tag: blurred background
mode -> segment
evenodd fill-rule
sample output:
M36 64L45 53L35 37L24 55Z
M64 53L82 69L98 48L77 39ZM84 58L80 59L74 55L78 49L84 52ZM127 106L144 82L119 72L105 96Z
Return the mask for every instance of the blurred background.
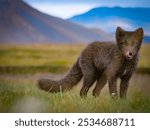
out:
M150 87L150 41L150 0L104 0L106 1L98 0L68 0L0 0L0 112L150 112L150 93L149 95ZM129 99L125 101L118 100L116 103L112 102L108 93L108 89L107 85L102 93L102 99L100 98L95 100L90 94L88 98L84 100L79 97L79 91L81 87L81 83L73 90L64 94L51 94L38 90L37 85L37 80L40 78L48 78L59 79L65 74L76 60L80 53L86 45L93 41L115 41L115 31L118 25L119 26L128 31L132 31L140 27L143 27L145 33L142 47L140 53L140 58L137 70L131 81L129 92Z
M0 26L0 43L36 43L72 43L88 43L95 40L106 41L114 41L114 33L118 25L126 30L134 30L139 27L143 28L145 33L144 42L149 44L150 40L150 1L148 0L115 0L104 0L106 1L96 0L93 1L89 0L84 1L78 0L25 0L0 0L0 19L1 17Z

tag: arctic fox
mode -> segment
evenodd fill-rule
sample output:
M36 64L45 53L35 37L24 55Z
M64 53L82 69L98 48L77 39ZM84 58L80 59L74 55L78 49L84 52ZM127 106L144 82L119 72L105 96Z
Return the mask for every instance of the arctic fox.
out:
M120 96L121 98L126 97L129 81L136 68L138 60L138 54L143 38L144 33L142 28L138 28L137 30L133 31L124 31L121 27L117 27L116 32L116 43L100 42L94 42L88 45L81 53L81 54L68 73L65 77L61 79L57 81L56 81L49 79L40 79L38 82L39 88L46 91L53 92L58 92L62 91L63 92L72 89L81 79L83 76L83 84L80 93L80 97L84 97L88 94L87 93L90 88L94 83L96 80L96 85L93 91L93 96L99 96L100 93L105 84L108 82L110 95L113 96L118 96L117 89L117 79L119 78L121 79L120 88Z

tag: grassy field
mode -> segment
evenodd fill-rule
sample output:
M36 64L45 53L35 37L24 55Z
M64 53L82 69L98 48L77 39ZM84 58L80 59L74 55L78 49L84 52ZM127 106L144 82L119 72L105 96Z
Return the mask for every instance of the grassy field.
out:
M65 72L72 64L77 58L80 53L80 52L84 47L84 45L69 45L63 44L65 45L43 44L45 45L11 45L7 46L4 45L0 45L0 72L3 73L33 73L37 71L48 71L52 73L61 73L62 71ZM21 69L25 69L25 71L21 71Z
M44 72L57 73L61 73L66 72L69 68L76 60L80 53L86 45L79 44L77 45L69 45L65 44L57 45L51 44L37 45L31 44L33 45L0 45L0 73L13 73L11 74L20 73L29 73ZM143 71L145 72L149 72L150 74L150 57L149 59L150 53L150 45L142 45L140 60L138 68Z
M82 81L72 90L68 92L64 93L51 94L40 90L37 87L37 80L42 77L49 77L54 79L58 79L63 76L63 75L77 58L81 51L86 45L50 45L44 44L46 45L0 45L0 112L150 112L150 85L150 77L149 73L150 65L150 45L144 45L141 50L141 54L140 61L138 67L142 70L139 74L135 74L132 79L130 85L129 91L127 99L120 99L114 100L109 97L108 88L107 84L99 97L95 98L91 96L92 87L90 91L88 97L84 99L80 98L79 93L81 87Z

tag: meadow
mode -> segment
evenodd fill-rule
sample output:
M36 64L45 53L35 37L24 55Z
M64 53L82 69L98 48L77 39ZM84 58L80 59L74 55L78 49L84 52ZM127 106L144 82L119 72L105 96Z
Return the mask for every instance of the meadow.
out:
M0 45L0 112L150 112L150 57L150 45L146 44L142 46L140 54L140 58L137 70L130 83L129 91L127 99L120 99L114 100L110 98L108 91L108 86L106 85L100 96L97 98L95 98L91 95L92 87L89 93L87 98L80 98L79 93L82 84L82 80L73 90L63 93L52 94L39 90L37 87L37 80L42 77L57 79L61 78L68 70L71 66L76 60L82 50L86 45L80 44L75 44L71 45L65 44L57 44L59 45L51 44L41 44L37 45L33 44L23 45L10 44L12 45L4 44Z

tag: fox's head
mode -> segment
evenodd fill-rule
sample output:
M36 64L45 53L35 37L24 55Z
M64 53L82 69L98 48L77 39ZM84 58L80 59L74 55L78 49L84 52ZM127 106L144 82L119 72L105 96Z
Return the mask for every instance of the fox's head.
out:
M137 30L133 31L124 31L122 28L118 27L117 26L116 33L116 39L118 46L120 50L127 60L132 60L134 57L138 52L141 46L141 45L143 38L144 33L142 28L138 28Z

